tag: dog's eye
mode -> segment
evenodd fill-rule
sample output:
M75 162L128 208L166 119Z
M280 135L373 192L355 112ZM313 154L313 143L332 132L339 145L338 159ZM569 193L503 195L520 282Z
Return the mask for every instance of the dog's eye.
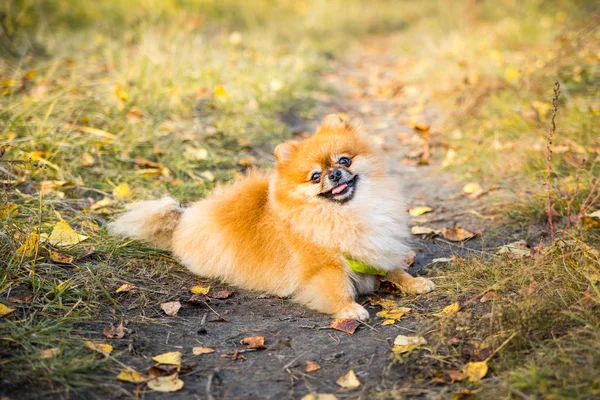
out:
M321 178L321 174L320 172L316 172L312 174L311 179L314 183L319 183L319 182Z
M350 158L346 157L341 157L338 161L339 164L347 167L351 165L352 162Z

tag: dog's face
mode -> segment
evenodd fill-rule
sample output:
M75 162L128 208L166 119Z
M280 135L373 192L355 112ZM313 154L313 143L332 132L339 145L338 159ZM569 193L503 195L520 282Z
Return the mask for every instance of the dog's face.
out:
M351 202L361 189L361 182L373 178L382 171L380 164L367 142L360 135L353 126L341 120L337 114L326 117L314 135L303 141L282 143L275 149L277 177L274 188L278 199L287 203L289 207L308 203L337 205L342 206Z

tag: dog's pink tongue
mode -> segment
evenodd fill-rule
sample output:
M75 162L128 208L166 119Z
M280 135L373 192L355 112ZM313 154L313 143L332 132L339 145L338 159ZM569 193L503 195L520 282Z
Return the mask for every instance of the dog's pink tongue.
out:
M349 186L345 183L343 184L338 186L333 189L332 190L332 194L337 194L341 192Z

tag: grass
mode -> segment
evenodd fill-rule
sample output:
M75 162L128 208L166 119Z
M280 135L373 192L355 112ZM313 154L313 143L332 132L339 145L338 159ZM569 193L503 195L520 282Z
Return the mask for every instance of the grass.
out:
M318 74L328 69L331 58L345 53L358 39L370 34L398 32L387 39L387 52L397 54L406 89L417 86L416 104L446 111L443 118L432 121L430 138L435 158L463 180L503 189L490 201L506 216L502 228L514 233L532 229L527 239L542 240L541 250L530 258L498 257L491 248L481 257L458 258L438 274L444 277L437 291L425 299L438 305L458 300L464 307L456 317L443 319L428 336L436 357L419 359L415 353L401 359L414 361L429 380L480 358L473 347L495 349L514 333L514 337L489 363L493 373L482 382L463 385L487 398L592 398L598 396L600 303L598 233L577 225L565 231L568 201L577 210L591 189L590 178L600 176L599 100L598 95L600 37L594 25L598 10L593 2L580 1L460 2L448 8L446 2L334 1L271 2L206 1L82 2L25 0L5 2L0 40L0 143L6 152L0 159L0 232L0 302L16 310L0 320L0 385L13 390L26 383L48 394L75 395L92 384L115 390L110 382L124 348L118 348L110 359L87 350L83 341L124 318L149 324L161 304L194 284L167 253L108 237L103 224L128 201L171 194L185 203L204 196L217 184L231 180L252 166L270 165L273 145L294 135L285 120L314 118L323 92L331 91L322 84ZM559 229L557 242L548 241L544 186L546 137L551 110L552 86L557 79L562 85L552 163L552 202ZM88 239L69 247L36 240L36 235L49 234L61 219ZM138 286L136 297L114 291L126 282ZM478 295L492 289L500 299L480 304ZM41 358L43 349L61 349L57 357ZM73 257L71 262L58 262L56 256ZM416 112L406 118L418 120L425 117ZM425 384L417 379L406 383L417 387ZM28 243L30 251L15 251Z

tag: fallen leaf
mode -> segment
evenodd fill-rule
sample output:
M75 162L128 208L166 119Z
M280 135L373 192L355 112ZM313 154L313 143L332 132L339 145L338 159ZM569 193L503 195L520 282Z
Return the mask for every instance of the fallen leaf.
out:
M33 232L28 236L26 241L16 250L19 255L28 256L26 257L32 256L39 244L40 237L37 233Z
M124 382L135 383L141 383L145 382L149 379L140 374L136 371L130 368L123 368L116 377L116 379L117 379Z
M50 259L55 262L65 264L73 263L72 262L74 258L72 257L74 256L66 255L53 251L50 251Z
M81 165L85 167L93 166L95 164L95 160L88 152L81 154L80 159L81 157Z
M135 292L136 286L132 284L128 283L126 283L122 285L117 289L116 289L115 293L120 293Z
M169 302L161 304L161 308L165 313L166 315L171 316L176 316L179 310L182 306L180 302L178 301L172 301L174 302Z
M463 390L453 394L451 400L461 400L466 398L470 398L477 397L471 391L467 389L463 389Z
M152 359L156 362L160 364L175 365L181 365L182 355L182 353L178 351L174 352L169 352L158 355L153 357Z
M197 294L208 295L208 294L210 290L210 286L206 287L203 287L199 285L198 285L191 287L190 292L193 294Z
M487 361L482 361L480 362L470 362L466 364L462 371L469 379L469 380L473 382L478 381L485 377L488 371Z
M472 182L465 185L462 190L464 194L471 194L475 193L480 190L481 190L481 186L477 183Z
M5 218L8 217L15 217L18 213L18 207L14 204L6 204L0 207L0 220Z
M88 237L84 235L78 233L74 230L71 227L66 221L60 221L55 224L52 231L47 240L51 244L57 246L71 246L79 243L87 239Z
M398 303L396 301L388 299L370 299L370 303L373 305L378 305L387 310L394 309L398 307Z
M440 232L439 231L430 227L422 226L415 226L411 227L411 233L414 235L424 235L437 234Z
M480 302L483 303L490 301L495 301L500 299L500 297L493 291L488 291L481 297Z
M161 376L151 380L147 382L148 388L160 392L173 392L181 390L184 386L184 382L179 378L177 373L169 376Z
M306 363L305 372L313 372L318 370L321 369L321 366L315 362L307 360Z
M418 206L420 207L416 207L409 209L409 215L414 216L419 216L430 212L434 210L430 207L426 206Z
M198 355L214 353L215 350L209 347L193 347L192 351L194 355Z
M379 312L376 315L381 318L388 320L392 320L396 321L400 319L411 311L411 308L405 307L396 307L398 308L390 309L386 309Z
M210 298L217 299L226 299L230 297L232 293L231 291L215 291L217 292L212 292L208 295Z
M119 339L123 338L125 334L122 320L119 325L116 328L111 326L110 328L108 327L103 330L103 333L107 338L112 339Z
M226 98L230 95L229 94L222 85L221 86L220 84L216 86L213 92L214 96L218 98Z
M457 381L460 381L466 378L468 376L461 371L453 369L451 369L447 371L448 374L451 379L451 383L453 383Z
M405 267L409 267L413 265L415 263L416 253L416 252L411 250L408 254L403 260L403 263Z
M198 161L207 160L209 155L208 151L204 148L199 148L191 146L190 147L189 145L184 147L184 157L188 160L194 161Z
M344 318L335 319L331 322L329 327L352 335L356 330L360 323L354 319Z
M61 354L62 350L59 348L49 348L42 350L40 357L43 359L47 359L52 358L60 354Z
M445 307L441 312L433 314L435 316L441 317L447 315L456 314L461 308L459 302L455 302Z
M333 394L326 394L319 393L315 394L308 394L302 397L301 400L337 400L337 397Z
M436 258L432 260L431 264L440 263L450 263L454 260L453 259L452 257L443 257L441 258Z
M127 183L122 183L115 187L115 188L113 192L114 195L117 200L123 200L133 195L133 193L130 187Z
M417 132L421 133L425 133L429 132L430 128L430 125L424 122L412 121L409 122L412 128Z
M397 321L393 319L388 319L384 320L381 324L383 326L392 325L396 323Z
M252 337L247 337L241 340L240 343L247 346L248 348L253 349L265 349L268 347L264 345L264 337L262 336L250 336Z
M422 345L427 344L427 342L425 338L421 336L411 336L399 335L395 338L394 343L394 345L402 346L409 345Z
M104 355L105 356L109 356L113 350L113 346L109 344L99 343L95 343L91 341L85 341L84 343L86 347L92 350L100 353Z
M506 254L514 258L519 258L529 256L531 255L531 250L525 240L522 240L510 243L503 246L497 251L497 254Z
M476 234L458 226L458 225L453 226L455 227L449 228L442 228L441 233L444 238L448 240L457 242L464 241L468 240L476 236Z
M359 387L361 383L360 382L356 376L353 370L351 369L346 374L339 377L336 381L336 383L340 386L345 389L353 389Z
M188 303L195 305L203 304L207 301L211 301L210 300L206 295L200 294L194 294L189 298Z
M581 222L582 226L586 229L600 229L600 210L596 210L596 211L589 213L586 214L582 217Z

